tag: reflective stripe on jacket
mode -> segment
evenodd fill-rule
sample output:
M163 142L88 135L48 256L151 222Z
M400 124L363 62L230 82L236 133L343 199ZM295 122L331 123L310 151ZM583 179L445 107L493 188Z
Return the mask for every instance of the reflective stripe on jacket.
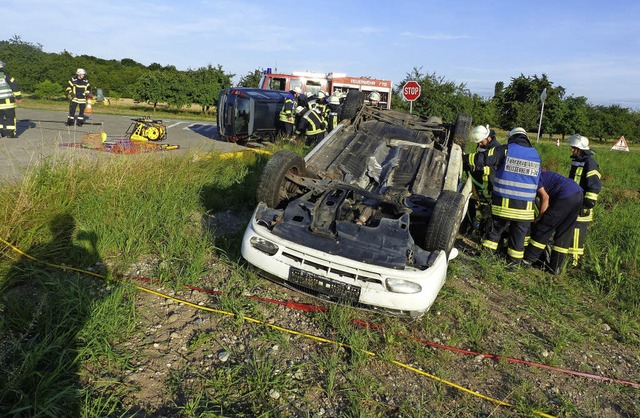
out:
M499 196L505 198L526 201L534 201L536 197L536 193L541 170L541 159L536 149L531 147L527 147L514 143L508 145L505 159L503 163L499 168L495 175L493 192Z
M15 80L10 74L0 71L0 100L6 103L3 104L14 103L14 98L21 98L21 93L19 87ZM15 107L15 105L7 106L8 107ZM8 103L5 99L10 99Z
M296 131L297 134L304 132L305 136L310 136L319 134L326 131L326 125L324 121L318 112L314 110L309 110L304 113L302 118Z
M295 106L295 102L291 97L287 97L284 102L281 110L279 114L279 120L283 122L291 123L293 124L295 120L294 117Z
M584 200L583 205L587 208L593 208L598 200L598 196L602 186L601 181L601 176L598 164L592 156L585 156L581 157L572 157L571 169L568 177L572 179L584 189Z

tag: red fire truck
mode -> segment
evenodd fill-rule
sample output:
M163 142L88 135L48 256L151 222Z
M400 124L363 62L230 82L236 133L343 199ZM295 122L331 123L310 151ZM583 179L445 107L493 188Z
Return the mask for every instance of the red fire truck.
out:
M351 77L341 73L332 73L294 72L290 74L274 73L268 68L264 73L260 82L259 88L273 90L290 91L298 85L307 96L311 96L322 90L330 95L340 92L346 95L349 90L357 90L365 92L365 99L368 98L369 93L376 91L380 93L381 97L380 105L390 110L391 102L391 97L393 86L391 80L383 80L364 77Z

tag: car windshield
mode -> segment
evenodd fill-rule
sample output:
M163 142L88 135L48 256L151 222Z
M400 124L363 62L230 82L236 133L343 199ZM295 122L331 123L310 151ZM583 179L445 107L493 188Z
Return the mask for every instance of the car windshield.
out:
M236 102L234 124L234 131L236 135L249 134L250 110L250 98L246 97L238 96Z

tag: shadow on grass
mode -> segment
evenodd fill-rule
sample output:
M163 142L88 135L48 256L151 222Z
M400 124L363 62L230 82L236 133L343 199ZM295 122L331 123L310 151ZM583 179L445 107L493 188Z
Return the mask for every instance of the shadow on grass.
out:
M74 244L76 225L74 218L66 212L54 217L49 226L52 236L51 241L31 247L8 269L0 287L0 353L0 416L79 416L83 399L80 391L78 351L82 343L78 341L78 335L89 318L94 306L104 295L98 288L105 283L101 280L63 267L85 269L89 266L103 265L97 250L97 238L95 233L84 231L78 232L77 240L88 241L87 248Z

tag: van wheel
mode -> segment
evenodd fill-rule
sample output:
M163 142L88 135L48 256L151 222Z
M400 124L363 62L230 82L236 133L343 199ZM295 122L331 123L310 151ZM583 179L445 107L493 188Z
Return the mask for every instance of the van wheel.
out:
M424 249L429 251L444 250L449 257L449 255L454 246L458 231L459 231L466 202L465 197L460 193L449 190L444 190L440 195L434 207L432 215L427 227L424 243Z
M363 103L363 92L355 90L350 90L348 93L342 106L342 110L340 118L342 120L349 120L353 119L356 115L358 110Z
M296 184L287 179L287 175L291 174L303 177L305 169L305 163L303 158L295 152L288 150L281 150L271 157L265 166L259 180L256 193L258 202L265 202L269 208L282 208L290 201L300 196L304 190Z

